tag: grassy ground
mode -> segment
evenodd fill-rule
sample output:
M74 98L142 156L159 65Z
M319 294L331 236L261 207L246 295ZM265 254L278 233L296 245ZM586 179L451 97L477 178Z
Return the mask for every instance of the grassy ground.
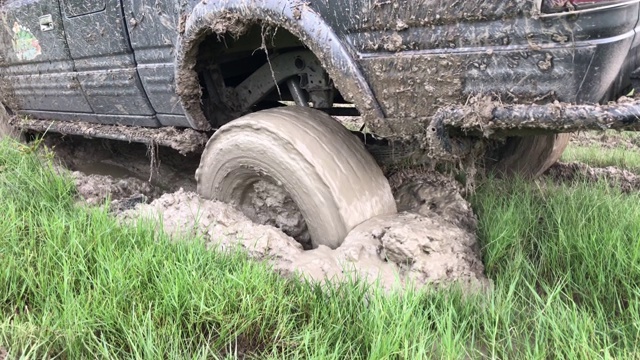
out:
M573 161L587 163L595 167L600 167L615 166L621 168L626 169L635 173L640 174L640 153L636 150L631 150L619 148L606 149L596 146L581 146L569 145L562 157L562 161Z
M577 143L570 143L562 157L562 161L568 162L570 161L583 162L595 167L600 167L615 166L640 174L640 152L637 147L633 148L627 148L619 143L626 142L630 142L636 144L640 144L640 134L633 132L607 132L604 140L599 140L603 136L599 133L587 134L590 138L597 139L599 141ZM600 141L605 142L610 141L612 145L608 148L604 148L597 142Z
M457 290L384 295L361 284L347 284L326 289L278 277L262 265L250 262L241 254L224 255L207 251L198 240L172 243L149 224L128 227L120 225L103 209L87 209L74 205L72 185L41 164L30 151L2 143L0 151L0 344L9 351L11 358L70 358L206 359L243 357L268 358L362 359L489 358L499 359L612 358L640 358L640 271L640 194L623 195L603 184L560 187L544 184L493 181L483 184L474 200L479 215L484 262L495 287L488 295L462 296Z

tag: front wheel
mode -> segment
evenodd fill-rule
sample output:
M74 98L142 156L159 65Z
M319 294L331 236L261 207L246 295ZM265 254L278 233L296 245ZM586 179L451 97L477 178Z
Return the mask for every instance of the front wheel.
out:
M199 195L231 204L242 210L253 221L277 226L301 242L309 248L325 245L331 248L338 247L351 229L374 216L396 212L396 205L387 180L373 158L355 136L330 116L314 109L298 107L287 107L261 111L244 116L221 127L209 141L203 154L196 176Z

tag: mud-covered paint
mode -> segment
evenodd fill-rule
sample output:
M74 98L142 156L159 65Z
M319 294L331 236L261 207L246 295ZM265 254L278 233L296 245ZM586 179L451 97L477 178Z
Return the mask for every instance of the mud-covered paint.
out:
M74 71L74 63L67 45L58 1L48 0L33 1L16 0L5 3L0 9L0 101L15 112L25 109L48 112L90 113L92 110L85 97L78 79ZM18 32L26 28L38 42L39 48L35 52L41 53L29 60L14 50L15 23L18 23ZM52 29L48 31L40 31L39 16L52 15ZM23 46L34 46L33 41L27 41Z
M189 111L204 124L204 115L200 114L197 78L193 70L198 43L206 35L228 33L241 36L251 23L260 22L270 26L282 26L300 38L319 58L347 99L352 100L363 114L370 129L386 137L405 138L424 128L424 119L429 118L441 106L464 102L468 96L478 94L496 94L502 101L515 103L560 101L573 102L598 102L616 75L630 47L638 17L637 4L611 9L602 14L581 14L545 20L540 18L539 1L393 1L340 0L336 1L240 1L195 2L193 13L188 16L178 63L179 92ZM368 111L368 104L373 104L374 111Z

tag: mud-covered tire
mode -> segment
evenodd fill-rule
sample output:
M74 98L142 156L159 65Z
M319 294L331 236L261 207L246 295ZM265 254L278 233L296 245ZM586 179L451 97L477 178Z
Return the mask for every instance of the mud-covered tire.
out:
M543 135L523 137L512 137L507 139L505 143L489 152L487 159L488 169L498 174L510 176L515 175L530 178L534 178L539 176L556 162L559 160L570 139L570 134L551 134L549 135Z
M324 245L334 249L339 246L349 231L361 223L377 215L396 213L396 205L388 182L373 158L353 135L330 116L319 111L300 107L288 107L266 110L250 114L222 126L209 141L203 154L196 176L199 194L203 197L237 205L242 201L243 194L257 181L266 176L272 179L286 191L298 207L306 222L313 246Z
M19 130L15 128L9 124L10 116L5 107L0 103L0 140L1 140L7 137L12 138L15 140L22 141L24 140L24 134Z

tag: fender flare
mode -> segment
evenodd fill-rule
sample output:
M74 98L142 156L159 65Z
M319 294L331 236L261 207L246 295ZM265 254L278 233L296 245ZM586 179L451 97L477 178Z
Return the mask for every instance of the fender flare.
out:
M190 15L184 23L184 30L177 47L176 70L176 90L191 126L198 130L211 130L211 126L207 120L201 108L201 89L195 69L197 56L199 46L208 35L230 33L242 34L245 29L252 24L259 22L283 28L290 32L315 54L332 79L344 98L353 103L362 115L363 119L374 131L387 129L388 125L384 119L384 115L369 85L356 62L333 29L322 19L320 15L303 2L284 0L259 0L251 2L244 0L226 0L222 1L201 1L192 10Z

